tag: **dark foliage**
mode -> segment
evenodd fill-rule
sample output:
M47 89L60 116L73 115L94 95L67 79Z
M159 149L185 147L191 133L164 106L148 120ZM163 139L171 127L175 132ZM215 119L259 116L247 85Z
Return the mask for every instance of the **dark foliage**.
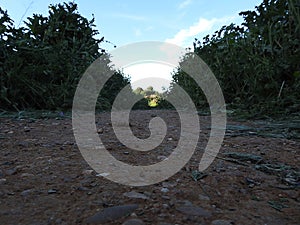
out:
M6 11L0 9L0 45L2 46L0 52L0 103L1 109L13 109L18 110L26 108L43 109L47 109L70 108L76 88L81 76L90 64L105 51L99 47L100 43L104 41L103 37L99 40L94 37L99 33L94 28L94 19L88 20L79 14L75 3L65 3L49 6L49 15L45 17L41 15L35 14L25 22L26 26L17 29L13 26L13 22L9 17ZM123 77L122 74L116 72L114 76L108 82L102 96L98 98L106 103L100 106L109 105L112 103L115 91L120 89L125 85L129 83L128 79Z
M242 26L236 26L234 23L223 27L211 36L207 36L201 41L196 39L194 43L194 52L202 58L211 68L218 80L222 89L227 103L230 108L237 110L244 109L252 115L265 114L282 113L286 114L299 113L300 105L300 0L265 0L253 11L240 12L244 19ZM174 81L187 91L198 107L207 105L206 99L201 90L189 76L179 69L173 76Z

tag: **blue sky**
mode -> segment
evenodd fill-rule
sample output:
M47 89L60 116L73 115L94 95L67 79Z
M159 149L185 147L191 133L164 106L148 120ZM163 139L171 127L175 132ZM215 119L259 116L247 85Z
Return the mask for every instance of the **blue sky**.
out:
M150 1L140 0L75 0L79 7L79 11L84 17L91 18L94 13L97 27L103 37L119 46L138 41L146 41L150 40L163 41L167 40L183 47L191 46L195 37L199 38L212 33L223 25L229 24L232 22L237 23L241 23L242 19L238 14L240 11L253 10L255 6L260 4L263 0L248 0L244 1L238 0L154 0ZM35 13L47 15L48 11L48 5L58 3L63 1L37 0L1 0L0 6L7 10L9 14L15 22L16 27L23 20ZM108 44L106 48L112 48Z
M260 4L262 0L201 0L122 0L74 0L78 5L78 9L80 14L85 17L91 19L94 13L96 27L99 31L101 36L118 46L140 41L166 41L184 47L191 47L194 39L195 38L201 39L208 34L211 34L223 26L232 23L240 24L242 21L242 17L238 16L239 11L254 10L256 6ZM46 0L1 0L0 6L5 9L15 22L15 26L23 25L22 21L34 13L48 15L48 5L62 2L64 1ZM103 48L109 50L113 49L113 45L107 44L103 44ZM135 73L132 69L131 73Z

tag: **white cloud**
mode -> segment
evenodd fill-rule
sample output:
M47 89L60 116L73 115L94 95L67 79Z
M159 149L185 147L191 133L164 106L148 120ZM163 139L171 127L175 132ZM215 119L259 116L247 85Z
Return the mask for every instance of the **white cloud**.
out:
M186 7L192 3L192 0L185 0L178 5L178 9L182 9Z
M181 29L178 33L177 32L173 38L166 39L165 41L174 44L184 47L190 46L193 43L189 43L196 37L199 38L198 35L202 33L206 35L211 33L218 29L222 26L229 22L233 22L235 18L235 16L230 16L232 17L216 18L211 19L199 18L199 20L194 24L186 29ZM220 27L215 26L220 25Z
M211 30L214 24L216 23L217 19L208 20L204 18L200 18L197 23L189 27L190 28L180 30L174 37L170 39L166 39L166 43L167 42L181 46L183 45L186 39L194 36L199 34L199 33Z

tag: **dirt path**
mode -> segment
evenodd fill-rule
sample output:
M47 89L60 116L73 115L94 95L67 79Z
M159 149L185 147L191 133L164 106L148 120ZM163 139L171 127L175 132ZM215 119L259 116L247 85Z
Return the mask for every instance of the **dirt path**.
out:
M248 122L241 123L230 121L225 139L219 154L211 166L203 173L196 172L200 160L208 139L209 129L209 117L202 116L200 120L202 129L197 150L187 165L179 172L164 182L144 187L130 187L117 184L97 175L83 158L75 143L70 118L48 119L22 119L0 118L0 224L6 225L13 224L84 224L91 222L106 224L154 224L158 225L177 224L287 224L299 224L300 218L300 180L299 176L300 139L272 138L259 135L262 130L258 123ZM145 128L149 120L157 115L163 117L168 125L167 137L158 148L150 152L141 153L128 149L115 138L108 114L104 113L97 115L97 124L100 136L106 147L115 158L134 165L148 165L162 160L170 154L178 142L180 127L176 111L134 111L131 120L132 131L137 137L145 138L150 134ZM108 216L114 220L108 221Z

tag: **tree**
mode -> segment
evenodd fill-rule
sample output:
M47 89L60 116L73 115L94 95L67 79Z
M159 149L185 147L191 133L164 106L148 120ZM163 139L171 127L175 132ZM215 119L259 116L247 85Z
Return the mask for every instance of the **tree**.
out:
M134 92L136 94L140 95L144 95L144 90L140 87L139 87L135 89Z
M204 37L202 41L195 39L194 46L194 52L204 60L213 71L222 89L227 104L239 110L243 107L248 112L255 114L272 113L276 112L275 107L280 113L284 112L295 112L297 107L299 108L300 66L299 62L300 54L300 7L299 0L263 0L261 4L257 6L255 11L248 11L239 13L244 19L243 27L232 24L223 27L212 35ZM183 71L179 68L173 75L173 81L186 90L194 102L197 107L207 106L207 102L205 97L197 83Z
M144 95L148 96L156 93L153 87L152 86L148 86L144 91Z
M100 33L94 29L94 18L89 20L81 16L77 10L77 4L71 2L55 5L49 5L49 16L44 16L35 14L25 22L26 27L17 29L13 27L12 22L4 10L0 9L0 32L1 38L0 63L1 67L0 71L1 75L0 81L1 88L0 103L1 107L20 110L25 108L46 109L69 108L72 106L73 97L79 80L84 72L91 63L106 51L98 46L104 41L104 37L96 40L95 35ZM129 83L129 79L125 78L121 73L115 71L115 75L107 82L106 87L112 90L104 90L103 94L110 105L115 92Z

